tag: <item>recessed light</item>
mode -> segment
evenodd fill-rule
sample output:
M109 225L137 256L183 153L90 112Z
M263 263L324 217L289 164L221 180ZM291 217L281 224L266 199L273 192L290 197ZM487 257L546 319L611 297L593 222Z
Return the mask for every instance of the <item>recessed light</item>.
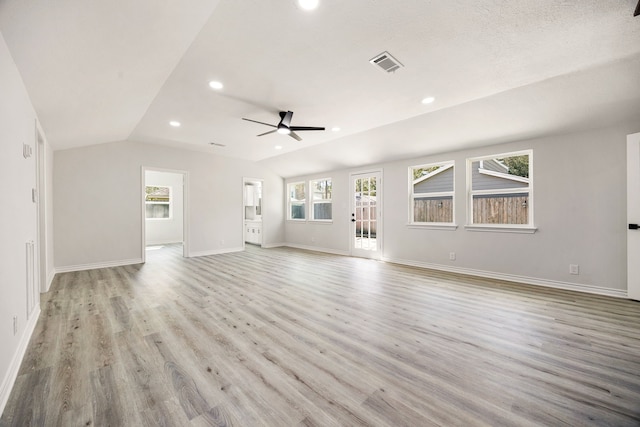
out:
M300 7L306 10L311 10L316 9L319 3L319 0L298 0L298 3Z
M180 127L181 125L182 124L178 121L170 121L169 124L170 126L175 127Z
M210 81L209 84L210 88L214 89L215 90L219 90L223 88L223 84L221 82L217 81Z
M276 145L274 148L277 150L281 150L283 147L280 145Z
M430 104L434 102L435 100L435 98L433 97L426 97L421 101L423 105L424 104Z
M334 132L338 132L342 129L339 127L333 127L331 130Z

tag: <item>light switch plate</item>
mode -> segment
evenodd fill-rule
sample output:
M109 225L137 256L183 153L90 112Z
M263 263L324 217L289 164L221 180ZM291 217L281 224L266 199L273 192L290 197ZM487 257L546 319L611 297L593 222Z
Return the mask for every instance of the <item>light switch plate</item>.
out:
M23 143L23 157L26 159L32 156L32 147L25 143Z

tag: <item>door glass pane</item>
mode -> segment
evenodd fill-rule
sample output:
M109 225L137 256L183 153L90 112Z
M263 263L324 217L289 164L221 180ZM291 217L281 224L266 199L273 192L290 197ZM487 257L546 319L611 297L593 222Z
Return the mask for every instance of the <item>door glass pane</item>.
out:
M377 208L377 181L376 177L363 177L353 179L353 203L355 220L354 225L354 239L353 248L361 250L372 251L377 250L377 244L376 240L377 232L377 220L376 216Z

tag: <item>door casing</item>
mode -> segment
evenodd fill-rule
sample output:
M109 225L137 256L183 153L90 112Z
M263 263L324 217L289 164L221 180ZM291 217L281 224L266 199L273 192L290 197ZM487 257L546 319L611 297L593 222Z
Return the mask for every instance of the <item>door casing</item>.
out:
M141 197L141 235L142 239L141 244L141 257L143 264L146 260L146 229L145 206L145 199L146 171L168 172L170 173L181 174L183 177L183 257L190 257L189 246L189 205L188 201L189 187L189 175L188 171L141 166L141 187L140 191Z
M627 135L627 224L640 224L640 133ZM640 300L640 230L634 230L627 228L627 295L629 299Z
M353 215L356 211L355 180L360 178L376 176L376 251L358 249L355 246L355 237L356 223L350 220L349 235L349 241L350 255L352 256L375 259L381 259L383 255L383 188L383 169L377 169L375 170L354 172L350 174L349 184L350 186L350 214Z

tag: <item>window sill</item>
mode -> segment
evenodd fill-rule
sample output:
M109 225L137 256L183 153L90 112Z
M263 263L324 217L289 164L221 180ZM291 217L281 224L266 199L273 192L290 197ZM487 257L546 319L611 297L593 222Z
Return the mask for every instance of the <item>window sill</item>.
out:
M317 224L322 224L331 225L333 222L333 220L309 220L310 223Z
M285 221L289 222L294 223L305 223L308 221L305 219L288 219Z
M533 234L537 231L537 227L525 226L494 225L465 225L464 228L469 231L486 232L516 233L525 234Z
M436 230L455 231L459 227L455 224L447 224L437 223L425 224L409 223L406 228L413 229L419 229Z

